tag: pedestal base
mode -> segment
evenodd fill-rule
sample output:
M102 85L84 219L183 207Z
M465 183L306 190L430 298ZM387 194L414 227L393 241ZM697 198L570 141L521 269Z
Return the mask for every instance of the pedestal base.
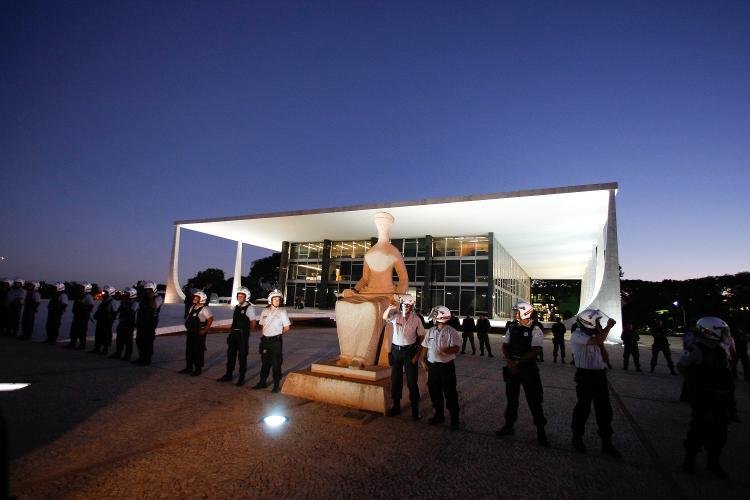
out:
M391 371L390 367L374 365L361 368L356 368L339 365L335 359L328 361L322 361L312 364L310 368L311 372L315 373L331 375L336 375L352 379L374 381L381 380L390 377Z
M392 407L390 368L386 377L379 380L366 380L350 378L326 373L314 372L310 369L295 371L288 374L282 388L282 393L292 396L352 408L371 411L384 414ZM420 392L423 396L427 394L427 375L426 370L420 369L418 381ZM408 390L404 383L403 396L401 402L402 408L408 408L410 404ZM341 367L343 371L349 368Z

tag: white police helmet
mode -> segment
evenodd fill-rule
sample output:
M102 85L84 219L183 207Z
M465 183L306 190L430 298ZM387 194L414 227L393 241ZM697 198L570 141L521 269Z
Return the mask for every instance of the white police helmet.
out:
M284 301L284 297L282 292L277 289L275 289L271 292L270 292L267 299L269 303L272 303L272 299L275 297L279 297L282 303Z
M138 295L138 291L135 288L131 287L127 287L123 292L131 299L135 299Z
M406 305L412 306L413 307L415 303L415 298L410 294L401 294L399 298L400 302Z
M39 289L40 287L40 283L37 281L32 281L27 283L32 287L32 291L35 291Z
M102 289L103 292L107 293L108 296L112 297L115 295L116 291L117 290L113 287L109 285L105 286Z
M204 305L207 301L207 296L205 292L199 290L193 293L193 297L199 297L199 303Z
M430 313L429 318L433 319L437 322L446 322L451 319L452 313L447 307L443 306L435 306Z
M79 284L83 289L85 294L86 293L90 293L92 289L92 284L86 281L84 281L79 283Z
M600 320L603 316L600 310L596 309L587 309L580 312L577 316L577 320L578 324L584 328L595 330L597 324L597 320Z
M719 341L729 336L730 332L728 324L720 318L714 317L702 317L697 321L696 326L697 333L708 340Z
M9 278L4 278L3 277L2 282L8 284L10 286L12 286L13 282L13 280Z
M245 297L244 301L248 301L249 300L251 295L249 289L246 288L246 287L242 287L237 290L236 295L243 294L245 295Z
M65 291L65 289L66 287L64 282L56 282L55 285L56 291L61 292Z
M147 281L142 284L143 289L150 289L155 292L157 291L157 287L154 281Z
M18 283L19 284L22 286L24 286L25 282L25 280L19 277L15 277L13 281L14 284Z
M516 303L516 307L518 311L519 318L523 320L531 318L532 313L533 315L534 309L530 303L523 301Z

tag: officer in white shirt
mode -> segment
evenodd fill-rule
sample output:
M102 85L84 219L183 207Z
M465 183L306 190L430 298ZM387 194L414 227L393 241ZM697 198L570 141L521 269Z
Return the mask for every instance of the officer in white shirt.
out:
M53 345L56 344L59 334L59 330L61 323L61 318L67 308L69 302L66 292L65 283L61 282L55 282L55 292L52 296L48 304L48 310L46 324L47 339L46 343Z
M522 387L537 430L537 441L544 446L549 446L549 442L544 428L547 422L542 409L543 392L542 385L536 361L543 347L544 336L542 330L534 321L533 316L534 310L532 305L527 302L518 302L517 307L517 321L510 326L503 338L502 348L507 364L503 369L503 375L506 385L507 406L504 414L505 420L504 426L496 432L497 436L513 435L514 431L514 424L517 419L520 391Z
M245 375L247 368L247 359L249 348L249 343L250 331L255 328L257 321L254 309L249 301L250 297L250 292L247 288L243 287L238 290L236 295L238 304L234 307L232 323L230 332L227 338L228 349L227 350L227 362L225 374L216 381L221 382L232 381L235 364L236 360L239 359L239 376L236 386L243 386L245 382Z
M290 330L291 323L285 310L281 307L283 296L282 292L275 289L268 296L268 306L262 311L259 322L262 327L262 335L259 348L262 362L259 381L252 389L262 389L267 387L267 379L272 367L274 384L273 389L274 394L280 392L282 357L283 348L282 335Z
M420 420L419 406L420 396L418 382L419 361L422 341L425 336L425 332L421 317L417 314L412 312L415 302L414 297L409 294L400 295L398 302L392 301L389 307L383 314L383 319L391 323L393 329L391 349L389 360L391 367L392 396L393 406L387 413L388 417L400 414L403 383L403 375L405 370L411 405L412 419Z
M19 338L25 340L30 340L33 334L35 319L36 314L41 301L41 296L39 292L40 284L41 283L32 281L25 284L26 292L26 296L21 320L22 332Z
M613 414L609 396L609 390L606 375L607 365L604 352L604 343L610 330L616 323L614 319L608 318L606 327L602 328L600 321L605 316L599 309L586 309L577 315L577 328L571 336L571 345L577 369L575 376L577 400L572 419L573 445L574 449L580 452L586 452L583 437L586 422L589 417L592 401L595 409L599 435L602 440L602 452L616 458L620 458L622 454L613 446L611 438L613 433L611 423Z
M206 339L206 335L213 321L213 314L210 309L206 304L207 300L207 295L202 291L196 291L193 296L193 305L188 314L185 325L187 331L186 338L186 368L182 369L179 373L197 376L201 374L204 363L204 358Z
M7 335L17 338L20 327L20 322L23 308L26 298L27 292L24 288L25 280L19 278L15 278L12 286L7 293L7 307L6 311L8 324L7 323Z
M451 317L451 311L446 306L437 306L431 311L430 316L436 324L428 330L422 343L422 360L426 359L428 371L428 388L435 412L434 416L427 421L432 425L444 423L444 409L446 405L451 414L451 430L459 430L459 412L456 373L454 360L461 347L461 334L447 323Z
M77 296L74 302L72 309L73 316L70 331L70 342L64 347L70 349L75 348L84 350L86 341L89 321L90 321L90 314L94 306L94 301L91 295L92 285L88 282L84 281L77 285Z

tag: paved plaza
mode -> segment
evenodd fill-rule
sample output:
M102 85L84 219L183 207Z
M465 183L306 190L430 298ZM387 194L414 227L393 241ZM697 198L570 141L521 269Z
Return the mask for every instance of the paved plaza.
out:
M750 477L747 473L750 445L750 384L738 381L737 398L744 424L732 424L723 462L732 480L723 482L706 472L703 454L695 477L681 473L682 443L689 417L689 407L677 401L682 378L669 375L662 359L655 374L648 374L650 337L642 338L641 358L647 372L622 371L621 347L610 347L614 368L610 373L616 445L625 457L618 461L601 454L592 413L585 439L589 454L578 454L570 448L570 421L575 399L572 366L552 363L551 342L548 338L541 370L551 449L539 447L523 396L515 436L501 439L493 435L501 425L505 399L498 334L490 336L496 358L465 354L456 360L463 422L459 431L412 421L408 413L397 418L377 417L362 426L346 422L347 409L251 389L258 376L257 331L252 336L248 386L242 387L214 382L224 371L226 334L208 336L207 368L199 378L176 373L184 366L184 336L157 337L153 367L139 367L93 354L35 343L0 338L0 382L32 382L30 388L0 394L0 403L10 428L11 493L21 498L226 498L239 497L266 498L750 498ZM297 325L285 338L284 373L336 356L338 347L335 329ZM261 423L261 417L274 413L286 415L290 421L276 430ZM432 415L428 396L421 401L424 417ZM680 339L672 339L675 362Z

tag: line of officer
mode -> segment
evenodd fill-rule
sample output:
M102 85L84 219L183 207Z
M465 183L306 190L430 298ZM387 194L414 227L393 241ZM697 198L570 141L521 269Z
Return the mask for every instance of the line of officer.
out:
M129 287L124 290L120 296L119 321L116 330L116 349L114 353L108 357L111 359L118 359L129 360L132 354L133 346L133 336L135 328L137 312L139 308L138 293L135 288Z
M507 406L504 414L505 420L504 426L496 432L496 436L514 435L514 424L517 419L519 402L520 390L522 386L537 430L537 441L544 446L550 446L544 428L547 422L542 410L543 392L540 376L536 361L543 346L544 337L543 332L532 320L534 310L532 305L526 302L519 302L517 306L518 316L518 322L512 325L503 338L502 350L507 363L503 370L503 374L506 385Z
M106 286L102 288L103 297L94 315L96 323L94 343L94 348L88 352L106 355L112 342L112 328L120 308L120 303L116 296L116 291L114 287L110 286Z
M614 319L608 318L606 327L602 328L600 321L605 316L599 309L586 309L577 316L578 327L571 337L571 344L577 369L575 376L577 400L572 419L573 445L574 449L580 452L586 452L583 437L586 422L590 413L592 402L594 406L599 435L602 441L602 452L619 459L622 455L612 444L612 436L613 432L611 424L613 415L609 395L609 389L606 374L608 368L604 353L604 343L610 330L616 323Z
M232 321L231 330L227 338L227 362L225 374L216 381L221 382L232 381L235 364L236 360L239 359L239 374L236 386L243 386L245 383L245 376L247 368L247 358L249 350L249 343L250 331L256 327L257 319L253 308L249 301L250 297L250 292L247 288L243 287L237 291L236 297L238 302L234 309Z
M35 318L38 309L41 302L41 296L39 292L40 283L35 281L25 283L26 295L22 314L21 325L21 335L18 337L23 340L30 340L32 336L34 328Z
M422 343L424 348L422 358L426 363L428 371L428 388L434 410L434 416L427 421L433 426L444 422L444 408L447 407L451 415L451 430L459 430L459 411L456 374L454 359L459 351L462 338L458 331L448 323L452 316L450 310L444 306L436 306L431 312L428 318L434 321L434 326L428 330Z
M273 368L273 393L280 393L281 369L283 358L283 344L282 335L290 330L291 323L285 309L280 307L283 300L283 293L275 288L268 296L268 306L262 311L259 322L262 328L262 335L260 340L259 351L261 355L261 368L259 381L252 389L263 389L267 387L267 380L269 373Z
M94 305L93 299L91 295L92 285L86 281L79 283L76 287L76 297L72 309L73 316L70 331L70 342L64 347L69 349L76 348L81 349L85 348L88 326L91 311Z
M420 316L412 313L415 302L414 297L409 294L399 296L399 303L393 300L383 315L383 319L391 323L393 328L391 348L389 355L389 363L391 367L392 385L391 395L393 403L392 408L387 412L387 416L395 416L401 413L401 401L403 389L403 375L405 370L411 406L412 418L418 421L421 417L419 411L420 395L418 381L419 361L422 341L426 333Z
M20 278L14 278L12 287L8 290L6 300L7 304L6 309L6 335L12 337L17 337L19 332L22 312L26 297L26 290L24 289L25 281Z
M138 348L138 359L132 363L142 366L146 366L150 365L153 354L153 348L156 328L158 324L160 309L164 300L156 292L156 284L152 281L146 281L142 286L139 295L141 296L136 318L136 344Z
M61 319L69 304L68 297L66 291L65 284L61 282L56 282L54 286L55 290L48 304L47 320L45 325L47 337L46 343L53 345L56 344L61 323Z
M178 372L182 374L189 374L192 376L197 376L201 374L204 363L204 355L206 348L206 335L213 321L213 314L210 309L206 304L207 300L207 295L202 291L196 291L193 295L193 305L188 314L185 325L187 331L186 338L186 367Z
M720 477L726 478L726 474L720 463L721 452L727 440L732 376L727 355L721 343L729 334L729 328L726 322L717 317L703 317L697 321L695 341L691 344L678 363L678 368L686 378L687 396L692 408L692 415L684 445L685 449L684 470L689 473L694 473L697 453L704 447L707 452L707 470Z

